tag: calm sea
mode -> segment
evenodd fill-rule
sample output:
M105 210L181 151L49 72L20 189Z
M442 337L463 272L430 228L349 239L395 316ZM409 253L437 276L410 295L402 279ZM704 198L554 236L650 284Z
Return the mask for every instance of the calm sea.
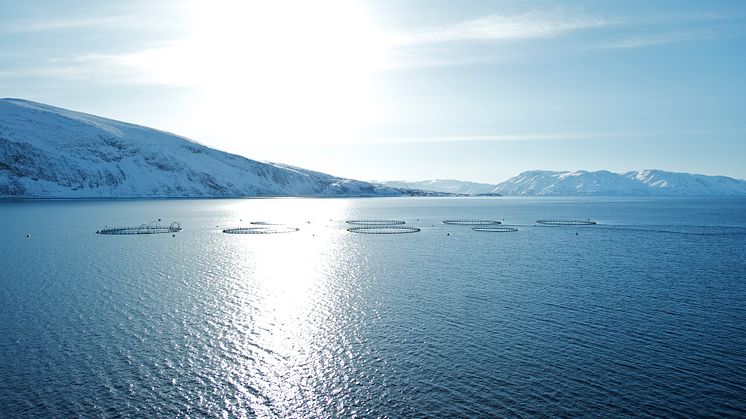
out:
M332 416L603 416L746 416L746 199L647 199L388 198L382 199L295 199L111 201L0 201L0 417L225 416L327 417ZM400 219L423 231L414 234L369 235L348 233L346 219ZM160 219L164 225L177 220L185 230L176 234L109 236L94 234L103 226L138 225ZM268 235L228 235L222 228L249 226L252 220L298 226L299 232ZM511 233L480 233L467 226L443 225L444 219L493 219L519 228ZM535 220L548 217L594 219L600 224L586 227L537 227Z

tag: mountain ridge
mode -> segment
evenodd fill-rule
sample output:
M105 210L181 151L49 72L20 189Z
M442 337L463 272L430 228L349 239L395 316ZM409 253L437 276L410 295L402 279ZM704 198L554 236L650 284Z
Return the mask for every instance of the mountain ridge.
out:
M0 197L31 198L193 198L280 196L393 196L426 195L434 193L393 188L284 165L258 161L211 148L184 137L160 130L20 99L0 99Z
M374 183L380 183L389 187L413 189L435 191L433 192L449 193L463 195L479 195L492 194L496 185L484 183L455 180L456 179L434 179L436 180L414 181L371 181Z
M591 171L580 170L576 171L527 171L497 185L494 191L506 195L529 196L533 195L542 196L746 196L746 181L723 176L713 176L667 171L659 169L647 169L640 171L630 171L623 173L615 173L607 170Z
M447 190L460 190L469 195L540 196L746 196L746 180L737 179L724 176L714 176L667 171L659 169L646 169L646 170L617 173L606 170L590 171L583 170L567 171L532 170L523 172L499 184L478 183L454 180L447 180ZM438 191L444 191L443 181L404 181L382 182L386 186L406 185L411 188ZM465 192L472 184L481 185L476 193Z

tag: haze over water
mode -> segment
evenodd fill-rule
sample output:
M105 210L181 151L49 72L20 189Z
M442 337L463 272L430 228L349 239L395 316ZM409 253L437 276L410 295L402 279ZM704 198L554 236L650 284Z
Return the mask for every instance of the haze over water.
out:
M295 416L569 416L746 416L746 282L746 203L745 199L557 198L388 198L380 199L295 199L111 201L0 201L0 372L0 416ZM346 232L345 219L402 219L422 232L398 235L365 235ZM93 233L103 226L143 224L158 219L180 222L185 231L172 235L104 236ZM227 235L222 228L249 225L250 221L287 223L300 227L300 232L271 235ZM495 219L518 228L514 233L477 233L468 227L442 225L442 220L455 218ZM536 218L591 218L600 224L588 227L536 227Z

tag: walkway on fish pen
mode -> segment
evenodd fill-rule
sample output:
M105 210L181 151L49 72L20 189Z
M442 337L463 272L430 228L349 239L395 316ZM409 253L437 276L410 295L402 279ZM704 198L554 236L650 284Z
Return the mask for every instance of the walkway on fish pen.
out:
M96 234L109 235L129 235L152 234L174 233L182 231L181 225L177 222L173 222L168 226L160 226L162 225L152 223L148 224L142 224L136 227L106 227L96 230Z

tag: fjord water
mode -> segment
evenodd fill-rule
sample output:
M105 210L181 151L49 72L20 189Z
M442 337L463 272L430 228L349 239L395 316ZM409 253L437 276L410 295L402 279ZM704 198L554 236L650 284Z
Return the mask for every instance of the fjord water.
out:
M382 199L282 199L119 201L24 201L0 203L0 417L57 416L296 416L584 416L746 416L746 199L513 198L386 198ZM359 218L397 218L423 230L412 235L365 235L346 232L344 220ZM173 235L104 236L93 233L106 225L137 225L157 219L180 222L184 231ZM295 233L268 235L227 235L221 228L249 225L250 221L289 223L301 228ZM441 220L456 218L499 219L520 229L513 233L477 233L467 227L442 225ZM588 227L535 227L535 219L544 217L592 218L600 224Z

